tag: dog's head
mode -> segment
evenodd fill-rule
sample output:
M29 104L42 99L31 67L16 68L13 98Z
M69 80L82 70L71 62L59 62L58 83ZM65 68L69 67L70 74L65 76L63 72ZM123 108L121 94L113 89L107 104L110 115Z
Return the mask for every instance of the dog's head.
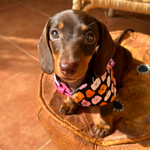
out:
M83 77L86 73L93 55L96 53L96 57L95 57L93 69L96 76L100 76L104 74L107 64L109 60L113 55L115 50L115 45L106 28L105 25L100 22L93 17L84 12L77 10L69 10L57 14L53 17L47 21L41 37L39 41L38 50L40 58L40 62L42 70L48 74L55 73L61 78L65 81L72 82L77 80Z

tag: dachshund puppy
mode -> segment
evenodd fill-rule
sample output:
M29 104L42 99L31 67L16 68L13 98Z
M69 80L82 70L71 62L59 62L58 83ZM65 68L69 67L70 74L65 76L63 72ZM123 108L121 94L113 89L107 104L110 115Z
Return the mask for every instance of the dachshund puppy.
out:
M98 104L100 108L100 116L98 122L95 126L95 134L99 137L103 137L111 133L113 125L113 101L116 94L116 88L115 90L116 82L120 84L123 77L125 73L128 69L132 61L132 56L130 52L113 41L105 25L97 20L93 17L86 13L82 11L76 10L68 10L57 14L53 17L47 21L41 37L39 41L38 50L39 55L40 59L40 64L43 71L48 74L55 73L55 78L61 82L63 86L67 87L72 94L72 96L68 95L66 99L62 104L60 108L60 112L67 114L72 114L75 110L79 104L83 106L93 106ZM85 96L80 90L85 88L86 86L91 88L85 91L89 100L88 102L84 97ZM114 66L111 66L110 60L113 59ZM100 93L93 99L95 92ZM101 88L98 84L102 83ZM90 81L90 86L88 85L88 81ZM99 95L103 94L103 98ZM106 91L104 95L102 92ZM111 95L111 99L109 98Z

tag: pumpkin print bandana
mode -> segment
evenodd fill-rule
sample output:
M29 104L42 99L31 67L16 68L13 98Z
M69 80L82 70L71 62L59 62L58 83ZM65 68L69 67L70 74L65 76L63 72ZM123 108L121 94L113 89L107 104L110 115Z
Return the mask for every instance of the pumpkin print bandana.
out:
M116 82L115 78L113 76L113 70L111 66L111 65L108 64L106 68L106 72L102 76L97 78L98 77L92 77L90 82L82 84L80 87L75 90L72 94L73 99L80 105L85 107L94 106L102 106L107 104L115 99L117 93Z

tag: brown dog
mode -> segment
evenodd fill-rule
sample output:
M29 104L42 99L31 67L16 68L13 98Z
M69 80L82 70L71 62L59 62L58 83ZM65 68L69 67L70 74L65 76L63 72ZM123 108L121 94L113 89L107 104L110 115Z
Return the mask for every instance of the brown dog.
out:
M105 25L86 13L78 10L68 10L57 14L46 23L45 27L39 42L38 49L40 60L41 67L44 72L48 74L55 73L66 86L72 91L76 90L81 84L89 78L94 71L95 77L101 77L105 73L107 64L112 57L115 62L115 64L113 68L114 76L118 84L120 84L122 78L129 67L132 61L132 57L130 52L113 41ZM103 137L111 133L112 128L113 124L112 120L113 102L111 102L106 105L100 107L100 116L99 121L95 127L95 134L100 137ZM60 108L60 112L67 114L71 114L76 110L77 104L74 99L68 96L66 100L62 104Z

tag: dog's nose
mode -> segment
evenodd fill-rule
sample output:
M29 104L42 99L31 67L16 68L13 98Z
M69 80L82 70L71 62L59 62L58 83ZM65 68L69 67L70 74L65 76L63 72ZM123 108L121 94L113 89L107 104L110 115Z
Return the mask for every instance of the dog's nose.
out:
M60 64L60 68L61 72L65 75L74 75L76 73L77 67L77 63L73 63L61 62Z

